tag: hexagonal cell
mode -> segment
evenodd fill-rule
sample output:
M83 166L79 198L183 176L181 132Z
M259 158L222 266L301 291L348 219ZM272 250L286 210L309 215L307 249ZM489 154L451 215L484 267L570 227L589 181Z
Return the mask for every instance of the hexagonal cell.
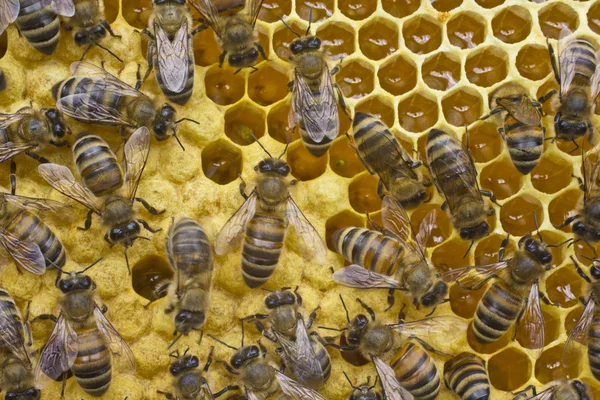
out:
M380 60L392 54L398 49L399 41L399 33L397 28L397 24L382 18L375 18L360 27L358 40L360 48L363 54L368 58L374 60Z
M385 11L394 17L399 18L403 18L412 14L418 10L420 6L421 0L381 0L382 6Z
M230 183L237 179L242 170L243 163L242 156L242 151L223 138L211 143L202 150L201 158L203 171L205 176L218 184L223 185Z
M485 285L477 290L470 290L462 288L456 284L450 287L449 295L452 312L460 317L469 319L472 318L476 310L480 300L483 296L488 287Z
M254 143L256 138L261 138L265 132L265 114L263 110L247 102L243 102L227 110L225 114L225 126L224 128L226 136L236 144L244 146Z
M335 140L329 149L330 163L331 169L337 174L346 178L350 178L365 170L365 168L356 151L350 144L348 137L346 135L342 135Z
M467 78L473 84L483 87L489 87L501 81L506 78L508 71L508 55L500 48L493 46L489 46L475 51L468 55L465 65L465 70Z
M559 226L567 219L577 214L577 210L582 203L583 193L580 189L569 189L556 197L549 203L548 210L550 221L553 226ZM571 232L570 226L566 226L560 229L562 232Z
M499 200L505 199L515 194L522 188L524 179L523 175L519 173L510 160L505 157L487 166L481 171L480 178L480 184L482 189L488 190L492 191Z
M380 86L386 91L393 95L401 95L411 90L416 86L417 78L417 70L416 66L412 60L405 59L403 56L397 55L384 63L378 70L378 75Z
M505 0L475 0L475 2L479 5L484 8L493 8L503 4Z
M437 49L441 45L442 39L442 29L438 22L432 17L425 15L420 15L411 18L403 24L402 35L405 42L405 46L415 54L427 54Z
M316 2L309 0L296 1L296 11L299 17L308 22L311 17L311 8L312 10L312 22L314 23L323 21L328 18L333 14L334 10L334 0L325 0Z
M205 76L205 87L207 97L217 104L222 105L227 105L235 103L243 97L245 90L245 85L244 78L239 75L235 75L233 70L229 69L222 69L215 65L208 70Z
M426 244L427 247L433 247L438 245L450 237L452 233L452 225L447 213L444 212L439 205L427 204L423 204L414 210L411 216L411 225L414 231L415 232L419 232L420 225L425 218L430 212L434 212L434 223L431 229L431 233L428 241Z
M596 1L588 10L587 15L588 25L591 30L597 34L600 34L600 1Z
M490 382L496 389L507 391L512 391L524 385L531 378L531 361L527 355L520 351L514 348L508 348L488 359L488 371Z
M248 80L248 94L251 99L260 105L266 106L276 102L282 99L287 95L288 91L287 85L289 80L288 73L285 68L275 63L262 63L261 67L255 72L249 75Z
M366 0L338 0L338 6L339 10L346 16L351 19L356 20L362 20L368 17L375 12L377 6L376 2Z
M384 97L375 95L363 100L355 107L355 112L363 112L371 114L375 116L380 119L383 123L390 127L394 125L395 117L394 111L393 104Z
M598 244L590 244L579 241L572 246L575 254L576 260L581 264L589 267L592 263L591 259L597 258L598 250Z
M563 28L567 28L572 32L576 30L579 25L578 13L564 2L556 2L543 7L538 13L538 19L541 30L546 37L553 39L558 39L560 32Z
M364 222L363 217L350 210L345 210L329 218L326 222L325 228L326 230L325 237L326 235L326 244L330 250L334 251L332 243L332 239L333 235L337 230L342 229L348 227L364 227Z
M452 10L458 7L462 4L463 0L429 0L431 1L431 5L438 11L443 12L447 12Z
M581 305L569 312L565 318L564 327L565 332L571 332L580 318L583 313L584 307Z
M462 49L468 49L473 48L484 42L486 35L486 26L480 15L474 12L466 11L455 14L447 23L447 32L448 38L451 44Z
M342 91L345 97L352 98L361 98L373 92L374 84L374 74L370 65L357 60L353 60L344 65L343 63L342 69L335 75L335 79Z
M494 263L499 261L499 251L503 241L506 239L506 235L496 234L492 234L482 239L477 244L474 253L474 265L485 265ZM517 246L514 240L510 239L505 251L505 256L507 256L516 250Z
M558 269L548 276L545 283L546 289L546 293L551 302L565 308L569 308L578 304L579 295L580 296L584 294L584 281L577 273L573 264L570 264L565 267Z
M118 16L119 12L119 0L105 0L104 3L104 8L105 20L110 24L111 24L115 21Z
M449 52L440 52L427 58L423 64L421 73L424 81L430 88L437 90L445 91L453 87L461 79L461 66L460 59L455 55Z
M289 48L290 44L296 39L298 38L292 31L282 24L280 24L275 28L275 32L273 34L272 44L274 53L282 60L287 62L292 55L292 54ZM302 33L306 31L306 26L301 26L294 22L287 23L295 32Z
M270 109L267 118L267 127L269 135L279 142L284 144L293 142L296 140L300 139L298 129L294 129L289 123L290 104L288 100L283 102L279 103Z
M498 12L492 21L492 30L495 37L506 43L510 44L519 42L526 39L529 35L531 31L531 16L529 12L526 8L519 6L509 6Z
M279 21L280 19L284 19L291 14L292 8L291 1L287 0L264 0L258 17L259 20L271 23Z
M497 131L497 126L493 123L483 121L476 124L473 128L469 128L468 141L468 149L475 163L485 163L495 158L502 153L503 147L502 139ZM463 134L463 144L467 147L467 136Z
M193 45L195 61L195 65L208 66L218 63L221 52L220 47L217 42L214 33L211 29L207 29L201 32L200 32L193 37Z
M287 161L290 166L292 176L301 181L306 181L315 179L322 175L326 171L327 165L327 156L323 156L318 158L313 156L304 146L301 141L296 141L290 145L287 151Z
M441 102L442 106L442 111L447 122L452 125L462 127L469 125L477 120L482 114L482 109L483 101L479 93L473 89L465 86L454 91L444 96Z
M340 60L354 53L355 49L355 32L352 26L339 21L332 23L326 23L319 27L317 34L321 39L323 48L327 51L331 60Z
M464 257L465 253L469 250L470 243L464 241L459 238L453 238L443 243L434 249L431 255L431 260L439 272L443 273L447 271L463 267L470 265L470 260L468 256Z
M520 75L528 79L535 81L545 78L551 71L551 65L547 47L539 44L526 44L518 52L516 60L516 67Z
M167 260L162 257L155 255L150 255L143 258L132 267L132 285L134 292L150 301L154 301L165 296L167 292L161 293L157 292L158 287L172 279L174 274L173 269L170 265Z
M476 352L480 354L490 354L495 353L501 349L505 348L508 344L512 341L513 335L514 326L509 329L504 335L494 342L490 343L480 343L474 336L473 332L472 321L468 328L467 335L467 341L470 347ZM488 369L489 372L489 366Z
M426 97L418 91L417 91L400 102L398 106L398 117L400 125L406 130L412 132L422 132L432 127L437 122L439 111L436 100Z
M570 161L557 157L552 157L544 155L536 167L531 172L531 181L533 186L538 190L545 193L553 194L569 185L573 179L572 176L573 171L572 164Z
M576 378L579 373L579 366L577 362L573 365L568 367L563 366L562 355L564 344L560 344L544 351L541 356L536 362L535 367L535 378L543 384L545 384L555 380L567 379L568 380Z
M553 315L544 309L542 309L542 315L544 322L544 346L546 346L558 339L561 333L561 326L560 313L556 309L552 309L549 311L553 311Z
M129 1L122 2L122 14L127 23L135 28L139 29L143 29L148 27L148 20L152 12L152 0L131 0Z
M348 188L349 201L353 209L357 212L362 214L365 213L371 213L380 210L382 202L381 199L377 193L377 188L379 180L378 176L371 175L367 173L363 173L353 179Z
M540 226L543 222L543 206L539 200L533 195L525 193L504 203L500 211L500 220L504 231L516 236L522 236L530 232L535 231L536 227L534 219L534 211Z

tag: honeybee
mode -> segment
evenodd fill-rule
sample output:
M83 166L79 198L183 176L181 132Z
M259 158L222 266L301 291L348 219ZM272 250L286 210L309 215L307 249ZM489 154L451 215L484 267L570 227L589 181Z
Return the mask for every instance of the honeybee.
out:
M220 231L216 239L215 252L219 255L224 255L238 248L243 237L244 241L241 266L243 279L250 288L262 286L270 278L278 264L288 223L292 224L304 246L300 248L307 253L306 255L317 262L325 258L327 249L319 234L302 213L288 192L290 183L286 179L291 171L289 164L280 159L284 152L276 159L263 147L268 156L254 168L258 175L255 188L249 195L245 194L246 185L244 181L240 184L240 192L246 200Z
M538 393L537 392L534 385L531 385L519 392L517 396L512 400L515 400L527 398L527 400L591 400L593 397L585 383L579 380L573 380L569 381L563 380L550 383L542 392ZM527 391L532 390L532 397L527 397Z
M385 196L382 205L383 228L376 226L377 230L351 227L334 232L332 243L335 251L354 264L334 272L332 279L338 283L350 287L366 289L375 288L389 289L388 302L391 308L394 302L394 290L407 291L412 296L414 304L430 308L444 302L448 292L448 285L441 279L446 279L444 275L440 275L429 261L426 254L426 245L435 223L433 210L424 218L416 235L412 230L409 217L399 201L391 196Z
M600 91L600 70L597 66L600 62L597 43L593 39L582 36L574 36L569 29L563 28L560 33L558 43L560 52L558 61L559 70L552 45L548 43L549 54L555 78L559 85L560 107L554 119L554 125L557 139L573 142L578 147L574 140L589 133L589 140L594 131L590 118L593 112L593 106Z
M53 108L36 110L29 106L22 108L13 114L0 114L0 163L11 159L11 173L10 177L12 194L16 194L16 164L12 158L23 153L41 163L48 163L47 159L35 153L50 144L58 148L67 145L66 134L72 133L63 120L60 112Z
M43 179L57 191L83 205L89 209L83 230L88 230L91 226L93 213L101 217L103 223L108 229L103 239L111 246L115 244L123 245L127 268L130 273L127 250L138 238L148 239L140 235L140 225L153 234L161 230L151 228L145 220L136 217L136 213L133 209L133 202L138 201L153 215L157 215L165 211L158 211L141 198L135 196L148 156L150 148L150 134L147 128L141 127L134 132L125 145L124 149L125 179L126 192L124 196L116 193L115 185L109 186L106 182L120 179L121 170L114 165L114 155L102 139L94 135L86 135L80 136L74 147L74 155L84 184L78 182L67 167L49 163L40 165L38 170ZM109 193L101 198L100 193ZM93 139L92 143L87 141Z
M60 32L60 25L59 16L72 17L75 13L75 7L72 0L5 0L0 3L0 33L1 35L10 23L15 22L19 31L32 46L37 50L47 55L52 54L58 43Z
M448 360L444 365L444 378L446 386L456 394L463 400L486 400L490 399L490 384L486 369L485 361L476 355L471 353L464 352Z
M485 219L495 214L494 209L485 203L481 195L487 196L496 204L496 198L490 191L480 190L477 180L477 173L470 155L456 139L449 134L439 129L432 129L428 134L426 147L427 157L434 183L444 198L442 209L449 212L454 227L459 231L460 237L464 240L472 241L488 236L490 227Z
M152 129L157 140L162 141L172 136L180 143L176 133L176 125L183 121L197 122L187 118L176 120L176 110L170 105L165 103L158 109L150 98L138 90L142 82L138 72L138 80L135 89L102 69L86 62L75 62L70 66L73 76L54 85L52 91L58 109L66 115L77 120L94 124L120 126L123 134L127 129L136 129L143 126Z
M181 355L177 349L169 355L175 359L170 366L169 371L172 376L172 386L177 395L157 390L158 394L163 394L168 400L185 399L213 400L214 399L207 381L203 374L207 373L212 361L212 347L208 359L203 369L199 370L199 360L196 356L188 355L189 348Z
M204 19L204 24L210 26L218 37L223 51L219 58L219 67L221 67L228 53L228 62L230 66L237 69L236 73L247 67L257 70L254 66L260 53L264 59L268 59L263 47L258 41L254 29L263 1L264 0L226 0L215 3L211 0L190 0L191 5L195 7Z
M41 373L56 381L70 370L79 386L90 395L101 396L108 390L112 376L112 356L119 356L127 372L135 372L135 358L130 348L105 316L106 306L100 307L95 291L96 285L85 272L98 263L101 259L81 271L65 273L66 277L59 279L57 286L63 295L60 301L61 310L58 318L48 314L39 315L36 319L49 319L55 322L54 328L46 344L41 351L40 358L35 370L36 381L42 379Z
M378 194L383 198L385 189L389 195L395 198L406 208L416 207L424 201L427 195L426 187L432 184L420 179L415 170L423 164L419 161L414 161L401 146L385 124L377 118L367 113L358 112L354 114L353 125L353 136L354 146L359 157L371 175L377 173L380 179L378 186Z
M377 383L378 378L376 378L374 384L370 386L370 377L367 378L367 383L357 386L354 385L346 373L344 371L344 375L349 383L353 390L347 400L382 400L382 395L375 390Z

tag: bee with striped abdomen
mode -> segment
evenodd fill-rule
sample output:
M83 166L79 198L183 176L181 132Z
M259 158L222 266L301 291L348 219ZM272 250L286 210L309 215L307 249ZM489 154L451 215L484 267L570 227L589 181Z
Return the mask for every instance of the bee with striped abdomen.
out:
M109 229L103 238L109 245L118 244L123 245L128 271L130 271L126 250L140 237L141 225L153 234L161 230L151 228L145 220L138 218L132 206L135 201L139 201L153 216L162 213L151 206L143 199L135 196L148 157L150 148L150 134L147 128L141 127L132 134L125 145L124 150L125 178L126 193L123 195L116 193L123 183L122 173L112 152L100 137L86 133L79 136L73 149L76 164L82 177L83 184L77 181L67 167L55 164L43 164L38 167L38 171L44 180L57 191L83 205L89 209L83 230L90 229L92 221L92 213L100 216L104 225Z
M490 399L490 384L486 369L485 361L476 355L471 353L464 352L448 360L444 365L444 378L446 386L456 394L462 400L486 400Z
M544 390L538 393L534 385L529 386L516 394L519 394L512 400L520 400L524 399L531 400L592 400L593 396L589 390L588 386L583 382L577 379L569 381L565 380L561 380L549 383ZM528 397L527 391L532 390L532 397Z
M249 196L245 194L245 182L240 183L240 191L245 199L244 203L228 221L218 234L215 244L215 252L219 255L224 255L238 248L244 238L241 267L243 279L250 288L260 287L267 282L277 267L281 253L288 224L292 224L302 243L301 249L312 260L318 262L326 256L327 248L315 229L301 212L289 193L290 182L286 179L291 171L289 164L280 159L284 152L276 160L263 148L268 156L254 168L258 175L255 188Z
M106 308L99 305L95 292L96 285L85 272L98 263L101 259L81 271L66 273L66 277L59 279L57 286L62 293L60 304L61 310L58 318L43 313L35 319L49 319L55 322L54 328L40 355L35 371L36 382L42 379L42 373L52 379L57 380L70 370L79 386L90 395L101 396L108 390L112 377L113 356L119 356L128 372L135 373L135 358L130 348L105 316Z
M489 197L494 203L497 199L491 192L479 189L479 185L477 181L477 173L470 155L460 142L448 133L438 129L433 129L428 133L426 148L427 158L434 183L444 198L442 209L449 211L452 222L463 240L473 241L488 236L490 229L487 218L495 213L494 209L484 202L482 195Z
M193 399L204 400L213 400L214 398L212 394L207 381L203 374L207 373L212 361L212 347L208 359L203 369L199 369L199 361L197 357L192 355L188 355L189 348L181 356L178 350L174 351L169 356L176 359L171 364L169 370L172 377L172 386L176 395L168 392L158 391L158 394L162 394L169 400L174 400L178 399L183 400Z
M374 390L377 385L377 378L375 379L375 383L372 385L370 385L370 377L367 378L367 383L357 386L354 385L346 373L344 371L344 375L349 383L353 390L347 400L382 400L382 395L378 391Z

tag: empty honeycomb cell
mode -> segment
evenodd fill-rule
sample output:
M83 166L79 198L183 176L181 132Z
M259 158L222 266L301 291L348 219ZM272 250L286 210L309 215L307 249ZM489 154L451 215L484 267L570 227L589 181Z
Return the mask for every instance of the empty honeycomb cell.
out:
M561 158L548 156L544 155L536 167L531 172L531 181L533 186L538 190L545 193L553 194L569 185L573 180L572 175L573 171L571 162Z
M451 308L454 314L467 319L472 318L477 308L477 305L487 289L485 285L477 290L470 290L463 288L456 284L455 284L450 287L449 295Z
M299 140L289 146L286 159L291 169L292 176L301 181L306 181L316 179L324 173L327 167L327 156L325 155L318 158L313 156Z
M481 16L474 12L467 11L458 13L449 20L447 24L447 32L448 38L451 44L462 49L471 49L484 42L486 34L486 26Z
M223 185L230 183L237 179L242 170L242 152L235 146L223 138L211 143L204 148L201 155L202 164L202 168L205 176L218 184Z
M494 342L485 344L477 341L473 333L472 321L467 331L467 341L470 347L476 352L482 354L491 354L495 353L504 348L508 346L511 342L513 338L513 328L510 328L504 335ZM500 390L506 390L505 388ZM489 368L488 371L489 374Z
M377 6L377 2L366 0L338 0L338 8L343 14L349 18L357 21L362 20L368 17L375 12Z
M284 19L291 14L292 8L292 2L289 0L264 0L262 4L261 10L258 17L259 20L271 23L279 21L280 19Z
M334 215L327 220L325 226L325 230L326 244L330 250L334 251L332 243L332 239L333 235L337 230L342 229L348 227L364 227L364 221L362 217L354 212L349 210L346 210Z
M430 0L432 5L437 11L444 12L450 11L458 7L462 4L463 0Z
M207 97L217 104L222 105L227 105L235 103L243 97L245 90L245 84L243 76L234 74L233 70L228 68L224 69L215 65L208 70L205 76L205 87Z
M398 49L399 39L399 33L397 28L397 24L382 18L376 18L371 20L362 26L359 31L358 36L359 45L362 52L367 58L374 60L380 60L392 54Z
M520 75L528 79L535 81L545 78L551 71L551 65L547 47L539 44L526 44L518 52L516 60L516 67Z
M384 90L393 95L401 95L411 90L416 86L417 78L417 68L413 61L405 58L400 55L397 55L387 61L379 68L378 72L379 84Z
M148 28L148 19L152 12L152 0L131 0L122 2L122 14L127 23L135 28L139 29Z
M508 72L508 57L504 50L494 46L489 46L484 48L476 50L468 55L465 65L465 70L467 78L470 82L478 86L485 87L491 86L505 79Z
M538 224L543 224L543 206L539 200L531 194L526 193L504 203L500 211L500 220L504 231L516 236L522 236L536 229L534 218L534 211L537 217Z
M421 4L421 0L382 0L381 2L384 10L391 15L397 18L403 18L408 16L412 14L418 10Z
M442 29L438 22L432 17L424 15L420 15L411 18L403 24L402 33L405 42L405 46L415 54L427 54L437 49L441 45L442 39Z
M305 21L309 21L311 18L311 9L312 11L312 22L321 22L328 18L333 14L334 10L334 0L324 0L317 2L310 0L305 0L303 1L296 1L296 12L300 18L304 19Z
M505 157L487 166L480 172L480 184L483 189L492 191L499 200L505 199L515 194L522 188L524 180L524 176L520 174L509 159Z
M430 235L426 245L428 247L433 247L440 244L450 237L453 228L450 220L447 214L441 209L440 205L427 204L423 204L413 211L411 218L411 225L414 232L419 232L419 228L421 223L430 212L434 212L434 223L431 229Z
M193 44L194 56L196 65L205 66L209 66L218 63L221 52L219 45L217 43L214 33L211 29L207 29L196 34L193 39ZM143 49L147 47L144 45Z
M468 133L468 150L475 163L484 163L490 161L500 155L503 149L503 145L501 136L498 133L496 124L489 122L480 122L473 126L475 127L470 127ZM463 144L467 147L467 136L463 134Z
M545 350L535 364L535 376L537 380L544 384L557 380L565 379L569 380L577 377L579 373L579 365L576 361L573 366L565 367L562 362L562 356L564 344L561 344Z
M289 48L290 44L299 37L284 25L282 24L278 24L274 33L272 39L273 52L282 60L287 62L292 55L292 54ZM306 26L301 26L294 22L289 22L288 24L293 30L299 34L305 33Z
M442 106L442 111L447 122L455 126L464 127L465 125L469 125L475 121L482 115L482 107L483 101L479 93L473 89L468 87L463 87L443 97L441 102Z
M373 92L374 86L374 74L371 66L358 60L353 60L342 65L342 69L335 76L335 80L340 87L344 96L350 98L361 98Z
M579 320L582 314L584 309L582 305L580 305L568 313L565 318L564 327L565 332L571 332Z
M461 79L461 68L460 59L455 55L449 52L439 52L426 59L422 66L421 74L425 83L431 88L437 90L445 91L453 87Z
M371 213L381 209L382 202L377 192L377 189L379 181L379 177L366 173L364 173L356 177L355 177L348 187L348 195L350 204L355 211L362 214L365 213Z
M265 106L272 104L282 99L287 95L288 91L287 85L289 80L287 69L282 66L275 63L268 63L262 63L260 68L255 72L249 75L248 80L248 94L251 99L260 105Z
M329 150L330 164L331 169L337 174L344 177L350 178L365 170L364 165L360 159L354 147L350 143L348 138L346 135L342 135L334 141Z
M371 114L378 118L389 127L394 125L395 118L393 104L386 99L385 97L381 96L372 96L368 98L361 101L355 108L355 112L363 112Z
M322 42L322 47L326 50L329 55L331 60L340 60L354 53L355 49L355 34L354 29L352 26L339 21L336 21L331 23L324 23L317 31L317 36L319 36Z
M551 224L556 227L560 225L567 219L577 214L577 209L583 198L583 192L578 189L570 189L553 198L548 207L548 211ZM564 232L570 232L570 226L565 226L560 229Z
M496 389L507 391L512 391L519 388L529 381L531 374L531 361L527 355L520 351L514 348L508 348L488 359L488 371L490 382Z
M591 30L597 34L600 34L600 1L596 1L589 9L587 13L588 25Z
M546 293L551 302L565 308L569 308L578 304L579 298L583 293L584 287L583 288L584 281L575 271L574 265L570 264L566 266L558 269L548 276L545 282L546 289Z
M284 144L292 142L300 138L298 131L295 127L291 126L289 122L290 103L286 101L284 102L280 102L270 109L267 118L267 128L270 136L279 142Z
M495 37L506 43L517 43L526 39L531 31L531 16L529 12L526 8L519 6L509 6L499 11L492 20L492 30Z
M493 8L503 4L505 0L475 0L476 3L482 7L487 8Z
M474 265L485 265L495 263L499 261L499 251L503 242L506 238L506 235L492 234L482 239L477 243L474 254ZM505 251L505 258L507 258L511 253L515 251L517 247L514 241L510 239Z
M576 11L564 2L554 2L542 8L538 13L538 19L541 30L545 36L551 39L558 39L561 30L567 28L572 32L576 30L579 25L578 15Z
M161 294L156 292L157 288L171 280L174 274L173 269L170 265L167 260L162 257L155 255L150 255L143 258L134 265L132 269L132 286L134 291L139 295L150 301L153 301L165 296L166 292Z
M105 0L104 3L104 8L105 20L110 24L111 24L115 21L118 16L119 12L119 1L117 0Z
M464 257L468 250L470 243L457 238L453 238L443 243L434 249L431 255L431 261L436 266L438 271L443 273L451 270L470 265L470 261L468 257Z
M437 122L439 110L437 102L433 99L426 97L418 91L401 101L398 106L398 119L401 126L406 130L412 132L422 132L432 127Z
M261 138L265 132L265 115L263 110L247 102L243 102L227 110L225 114L225 135L235 143L243 146L251 144L255 142L256 138Z

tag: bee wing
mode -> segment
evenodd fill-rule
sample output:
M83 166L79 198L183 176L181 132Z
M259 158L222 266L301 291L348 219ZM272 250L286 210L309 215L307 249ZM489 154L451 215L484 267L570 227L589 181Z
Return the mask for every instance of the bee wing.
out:
M189 52L188 27L187 21L181 25L172 42L159 24L154 23L154 29L156 40L157 50L158 70L167 89L175 93L179 93L184 90L188 77L189 65Z
M72 17L75 13L75 8L73 0L40 0L41 6L44 7L49 7L55 14L67 17Z
M70 67L73 76L79 76L88 78L92 80L91 84L98 90L114 92L124 96L138 97L147 96L103 69L90 63L81 61L72 63Z
M390 195L384 197L382 204L382 220L384 228L389 231L400 240L404 243L408 241L412 238L412 230L409 217L406 211L399 201Z
M37 145L33 143L23 143L8 142L0 144L0 163L4 162L4 161L8 160L17 155L33 149L37 147Z
M364 289L371 288L383 288L390 289L405 290L404 285L391 277L368 270L358 265L353 264L337 271L332 275L332 279L337 283L345 286Z
M385 397L388 400L412 400L415 398L408 391L401 386L395 376L393 369L385 362L378 357L372 356L372 360L375 366L378 375L380 379L381 385L384 391Z
M256 394L255 394L251 391L246 389L246 396L247 400L260 400Z
M535 351L535 359L540 358L544 345L544 321L541 309L538 282L532 285L529 293L526 306L518 326L518 330L525 332L523 346L528 349L531 349Z
M43 348L39 359L35 369L35 381L41 380L40 371L52 379L57 380L62 374L70 369L74 362L78 353L77 334L70 326L61 312L53 330L46 344Z
M403 335L410 336L439 338L440 336L449 338L464 334L468 325L463 319L455 316L435 316L419 320L392 325L390 326L392 327Z
M263 0L248 0L249 2L249 14L251 18L251 22L252 26L255 26L260 11L262 6Z
M589 199L591 195L594 191L598 190L597 186L598 186L600 179L600 142L593 147L583 155L583 163L584 183L585 189L584 198L585 200Z
M48 199L25 197L27 196L13 195L6 193L0 193L0 197L9 202L17 205L28 210L32 210L40 212L53 211L51 212L57 213L66 209L71 209L70 205L61 202Z
M445 282L449 282L453 280L458 280L460 285L460 286L473 289L481 286L491 279L498 276L499 273L510 265L511 258L496 263L477 266L470 266L454 269L442 274L441 277ZM475 271L475 274L468 275L470 271Z
M13 308L12 303L3 300L0 304L0 339L3 347L7 347L10 352L21 360L29 363L29 357L24 346L23 327L21 315L18 308Z
M105 316L98 306L97 303L94 307L94 315L98 329L99 329L106 343L109 347L113 355L118 355L124 363L126 372L131 373L135 373L136 367L135 356L125 341Z
M311 259L313 259L318 262L323 262L327 254L327 248L323 240L313 226L304 215L291 197L288 197L287 206L287 217L289 221L294 227L297 235L303 243L302 247L304 255L309 255Z
M20 267L34 274L39 275L44 274L46 270L46 264L45 259L38 245L32 241L22 240L7 230L0 228L0 242L14 260Z
M544 390L536 395L533 396L528 398L527 400L549 400L553 399L553 395L557 392L560 387L559 385L554 385L549 388Z
M219 255L224 255L238 248L247 224L248 222L254 215L256 207L257 195L256 190L254 190L242 205L226 223L224 227L219 232L215 241L215 253Z
M574 76L575 76L576 62L579 56L578 55L579 52L569 45L575 40L575 37L568 28L563 28L560 33L558 41L559 55L560 89L561 97L568 91Z
M19 0L3 0L0 4L0 34L5 31L9 24L13 23L16 19L19 13L20 8L20 4Z
M29 112L25 112L26 110L30 110L30 108L26 107L23 112L18 112L14 114L0 114L0 129L6 129L12 124L19 121L30 114Z
M596 99L600 93L600 51L599 51L597 52L596 53L596 61L597 65L595 71L590 80L591 84L591 92L592 96L591 99Z
M68 168L60 165L49 163L38 165L38 171L44 180L57 191L70 198L78 202L99 215L101 214L101 208L102 206L92 192L77 181L76 181L71 172Z
M292 397L296 400L326 400L326 398L316 391L309 387L299 383L278 371L274 371L277 379L283 392L287 395Z
M138 186L150 152L150 133L147 127L140 127L130 137L124 147L124 159L126 167L125 179L128 197L132 202L136 194Z
M190 2L195 9L199 12L204 20L215 32L220 39L221 33L222 29L219 18L219 13L217 9L211 0L190 0Z
M581 359L581 354L585 351L585 347L588 342L588 331L593 319L595 308L595 300L591 295L582 314L568 336L563 349L562 362L565 367L569 367L573 365Z
M90 93L81 93L67 96L57 100L56 105L59 110L66 115L75 119L101 124L112 125L116 125L128 127L135 127L137 123L121 113L118 109L98 103L91 97Z

